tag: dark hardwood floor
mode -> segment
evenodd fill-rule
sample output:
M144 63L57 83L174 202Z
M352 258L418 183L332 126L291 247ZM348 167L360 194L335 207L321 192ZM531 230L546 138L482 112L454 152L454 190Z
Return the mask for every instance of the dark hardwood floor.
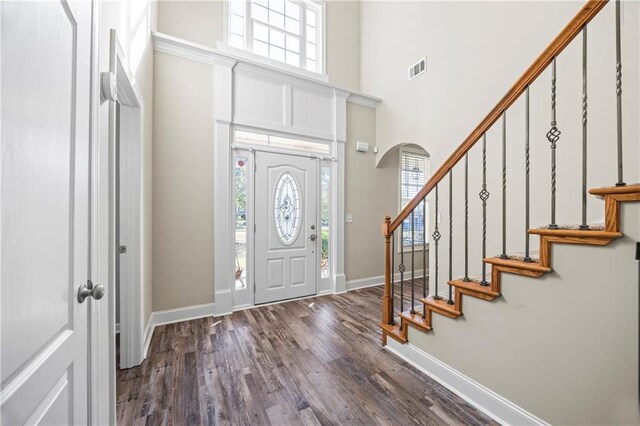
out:
M379 326L381 287L372 287L340 295L322 296L246 310L222 317L213 317L156 327L147 359L140 367L117 371L117 406L118 424L179 425L218 424L245 425L292 425L453 424L495 424L494 422L434 381L381 347Z

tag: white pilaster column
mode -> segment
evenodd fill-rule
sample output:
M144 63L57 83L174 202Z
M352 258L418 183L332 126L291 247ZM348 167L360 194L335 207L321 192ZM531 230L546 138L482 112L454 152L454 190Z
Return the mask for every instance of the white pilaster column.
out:
M349 92L337 89L334 89L334 103L335 119L334 117L335 152L337 160L334 167L332 183L332 201L335 206L334 213L335 217L333 220L335 232L335 238L332 251L335 256L333 260L335 267L335 293L341 293L346 291L345 260L345 192L345 148L347 136L347 126L346 103Z
M233 233L232 212L231 157L232 131L231 126L233 111L233 68L237 61L231 60L216 60L214 64L214 164L214 261L215 315L221 315L231 313L233 304L232 297L232 287L234 283L233 258L232 245L234 237Z

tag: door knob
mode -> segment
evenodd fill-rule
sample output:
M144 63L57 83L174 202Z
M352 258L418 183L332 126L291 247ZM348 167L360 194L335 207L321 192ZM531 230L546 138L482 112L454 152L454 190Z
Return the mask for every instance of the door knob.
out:
M315 234L311 234L309 237L310 240L312 241L316 241L317 237L317 235Z
M83 303L87 297L92 297L96 300L100 300L104 296L105 292L103 285L98 285L94 286L89 280L86 285L85 283L79 287L77 296L79 303Z

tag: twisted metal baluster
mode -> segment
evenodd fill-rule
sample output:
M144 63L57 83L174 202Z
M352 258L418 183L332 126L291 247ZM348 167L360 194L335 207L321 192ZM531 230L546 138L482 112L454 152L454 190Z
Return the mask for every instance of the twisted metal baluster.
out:
M422 234L423 244L423 277L422 286L423 284L423 298L426 298L427 294L426 269L427 260L426 255L427 249L426 245L426 241L427 235L426 236L427 213L427 209L426 196L423 200L423 230ZM423 312L423 318L426 314L426 311Z
M404 307L404 274L405 270L404 259L404 221L400 226L400 263L399 267L400 275L400 312L404 312L403 305Z
M523 261L528 262L532 262L530 255L530 236L528 232L530 225L530 108L529 85L526 89L525 122L525 254Z
M414 305L415 307L415 212L415 208L411 213L411 238L412 242L411 247L411 265L412 269L411 274L411 306L410 310L411 314L415 314Z
M625 186L626 184L623 178L623 163L622 140L622 73L621 50L621 35L620 12L620 0L615 0L615 14L616 48L616 85L617 107L617 155L618 181L615 186Z
M394 278L395 274L395 247L394 243L395 239L395 232L392 232L391 237L391 295L391 311L392 313L391 318L391 322L392 326L395 323L394 318L394 309L395 287L395 282Z
M453 203L453 180L452 173L453 169L450 169L449 172L449 281L453 280L452 276L453 242ZM453 306L454 302L452 296L452 287L453 286L449 285L448 294L448 299L447 303Z
M464 237L465 243L465 273L463 281L467 282L471 281L468 275L468 153L465 153L465 233Z
M435 190L435 218L434 222L435 224L435 229L432 235L432 237L435 243L435 274L434 278L435 288L435 292L433 296L433 300L437 300L441 299L438 293L438 280L439 262L438 251L439 241L441 237L441 233L439 231L439 226L438 222L439 218L438 208L439 210L438 191L438 186L436 183Z
M582 94L582 222L579 228L582 229L589 229L587 222L587 26L585 25L583 29L582 60L582 71L583 75Z
M483 134L482 151L482 171L483 175L482 180L482 189L479 194L479 196L482 201L482 259L486 258L486 238L487 234L486 217L486 211L487 201L490 195L491 194L487 191L486 176L486 133ZM486 263L482 260L482 275L481 286L488 286L489 284L486 279Z
M557 143L560 138L561 132L557 127L556 116L556 57L554 57L552 64L552 74L551 97L551 110L552 114L551 127L546 136L551 145L551 222L547 228L556 229L559 227L556 223L556 153Z
M502 116L502 253L499 258L505 259L509 258L506 252L506 176L507 178L506 171L506 111L503 111Z

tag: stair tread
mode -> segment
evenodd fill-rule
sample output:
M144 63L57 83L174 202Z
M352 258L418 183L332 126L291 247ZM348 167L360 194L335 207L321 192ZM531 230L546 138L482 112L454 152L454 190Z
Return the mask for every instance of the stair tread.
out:
M516 253L508 254L507 257L508 259L513 260L524 262L525 256L525 252L520 252L522 253ZM533 262L538 264L539 260L539 251L531 251L529 254L530 261L527 262L529 263ZM495 255L494 258L501 258L500 255Z
M463 314L455 308L455 304L449 304L448 299L444 298L440 299L434 299L431 295L426 298L420 299L423 303L437 311L444 311L449 313L454 316L459 316Z
M472 282L480 284L482 280L482 275L471 275L468 277L471 282ZM463 281L464 279L464 277L463 276L459 276L455 281ZM491 282L490 278L488 275L486 278L486 282L490 284Z
M509 259L503 259L499 257L492 257L490 258L485 258L483 261L487 263L519 269L524 269L532 271L541 272L550 272L551 268L543 266L537 262L526 262L521 260Z
M380 324L381 327L388 335L402 343L405 343L409 340L405 336L398 322L397 324Z
M628 184L624 186L610 186L594 188L590 189L589 193L593 195L603 196L605 195L618 194L633 193L640 192L640 183L636 183L632 184Z
M400 314L400 317L424 331L430 331L431 329L427 319L423 317L421 312L412 313L409 311L405 311Z
M488 295L497 297L501 294L492 290L490 285L484 286L478 282L474 281L465 281L461 279L457 280L454 280L447 282L451 285L456 287L461 288Z
M548 225L543 226L532 229L539 229L552 230L550 229L559 230L570 230L593 231L601 231L605 229L605 223L597 223L595 224L587 224L588 228L584 229L581 228L581 225L577 224L568 224L558 225L557 228L552 228Z

